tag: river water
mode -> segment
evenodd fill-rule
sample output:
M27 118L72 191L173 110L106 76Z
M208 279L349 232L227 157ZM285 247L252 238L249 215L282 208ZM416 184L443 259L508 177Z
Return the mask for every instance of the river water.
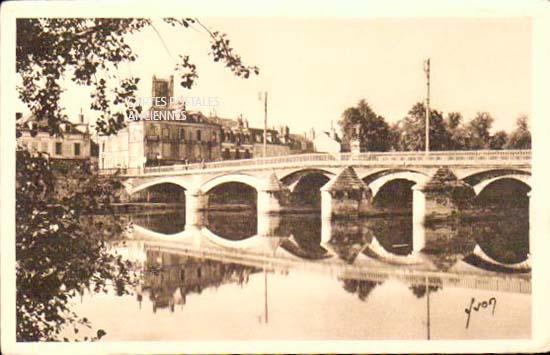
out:
M134 261L141 273L140 283L130 295L86 293L72 302L74 312L91 320L93 328L106 330L105 341L136 340L311 340L422 339L484 339L529 338L531 333L531 290L528 254L529 226L526 218L497 218L463 222L443 222L423 228L424 248L420 251L414 250L411 216L374 218L342 221L323 221L316 215L285 215L261 220L253 213L210 212L201 226L186 226L183 213L177 212L131 215L132 227L124 245L113 246L113 250Z

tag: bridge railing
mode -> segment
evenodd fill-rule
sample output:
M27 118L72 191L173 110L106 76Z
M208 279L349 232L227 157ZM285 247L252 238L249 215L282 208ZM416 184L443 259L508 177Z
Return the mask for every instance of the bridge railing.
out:
M99 170L101 174L111 174L118 173L122 175L134 175L189 171L229 169L248 167L299 165L305 163L324 163L340 165L344 162L354 163L361 162L367 162L375 164L431 164L436 163L444 165L450 165L464 163L472 164L509 163L529 163L531 159L531 150L480 150L476 151L435 151L427 153L414 151L404 152L377 152L355 153L338 153L334 154L324 153L318 153L294 155L266 157L250 159L231 160L212 162L185 164L140 168L128 168L106 169Z
M503 150L499 151L489 150L479 150L477 151L436 151L427 153L423 152L392 152L370 153L358 153L360 154L344 153L340 153L340 159L348 161L390 161L394 162L405 161L419 161L423 162L446 161L452 162L459 161L498 161L507 160L530 161L531 157L531 150Z

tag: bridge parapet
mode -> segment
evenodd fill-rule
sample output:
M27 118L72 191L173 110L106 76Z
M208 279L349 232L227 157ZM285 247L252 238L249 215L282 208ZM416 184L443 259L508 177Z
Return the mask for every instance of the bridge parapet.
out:
M326 153L305 154L225 161L175 165L143 168L111 169L100 170L100 174L112 174L116 172L123 176L133 176L175 174L181 175L201 173L212 173L229 171L263 169L270 169L300 166L346 166L350 165L375 166L393 166L397 165L434 166L529 166L531 162L531 150L479 150L477 151L436 151L427 153L423 152L371 152L355 154L349 153L330 154Z

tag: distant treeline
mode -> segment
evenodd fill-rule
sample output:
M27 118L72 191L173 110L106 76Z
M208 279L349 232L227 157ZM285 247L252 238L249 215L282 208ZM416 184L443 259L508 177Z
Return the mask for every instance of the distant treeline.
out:
M478 112L473 119L466 121L459 112L450 112L445 115L439 110L430 110L430 150L454 150L513 149L531 149L531 136L528 125L528 117L524 115L518 116L515 129L511 132L501 130L491 134L491 130L494 119L488 112ZM342 130L344 147L349 149L349 141L358 136L365 146L367 151L416 151L425 149L425 121L426 109L424 103L416 103L404 118L392 124L387 123L385 118L375 113L365 100L361 100L358 104L345 110L339 123Z

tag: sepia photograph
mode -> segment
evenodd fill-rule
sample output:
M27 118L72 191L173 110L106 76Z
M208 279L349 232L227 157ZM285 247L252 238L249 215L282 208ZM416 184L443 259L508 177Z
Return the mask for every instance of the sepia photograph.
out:
M412 341L531 341L534 327L533 268L532 146L534 85L533 72L534 17L526 16L293 16L273 15L253 16L185 11L177 7L158 15L78 11L74 13L68 10L51 14L23 7L17 15L3 7L2 26L11 21L13 48L2 42L3 60L10 62L9 107L1 112L13 144L2 147L2 155L13 156L11 175L3 180L2 194L14 195L11 220L2 222L3 242L12 244L14 260L9 269L2 265L2 293L11 293L13 323L2 322L2 335L32 353L51 345L97 346L148 343L240 342L246 346L255 342ZM5 273L14 279L14 287L6 283ZM133 353L149 352L139 347Z

